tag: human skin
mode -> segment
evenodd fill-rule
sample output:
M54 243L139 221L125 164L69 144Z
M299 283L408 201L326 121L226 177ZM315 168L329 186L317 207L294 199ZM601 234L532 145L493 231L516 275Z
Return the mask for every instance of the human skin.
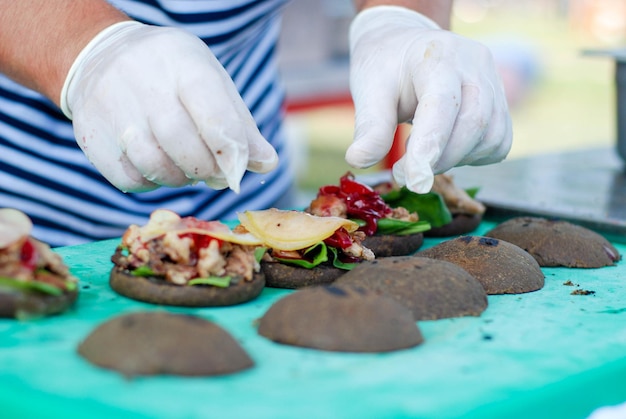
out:
M46 96L59 106L60 94L66 77L72 64L79 53L95 35L105 28L115 23L131 19L120 11L103 0L18 0L0 0L0 71L17 82Z
M46 96L56 104L60 105L60 94L66 77L72 64L80 52L93 37L106 27L130 18L104 0L18 0L0 0L0 71L17 82ZM415 10L431 18L443 28L449 28L452 0L353 0L357 11L380 5L396 5Z
M383 5L393 5L400 6L417 11L433 20L443 28L448 30L450 27L450 19L453 2L453 0L368 0L354 0L354 4L358 12L368 8Z

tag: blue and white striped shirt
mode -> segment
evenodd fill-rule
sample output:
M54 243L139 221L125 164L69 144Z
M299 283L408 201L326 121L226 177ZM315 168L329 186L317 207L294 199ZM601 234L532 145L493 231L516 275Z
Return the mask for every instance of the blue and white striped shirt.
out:
M202 184L180 188L162 188L145 193L124 194L108 183L91 165L76 144L71 124L53 103L42 96L0 75L0 207L15 207L29 214L35 225L34 236L55 246L69 245L120 236L130 223L143 224L155 208L168 208L182 215L192 215L204 219L233 219L239 210L268 208L288 194L293 178L289 170L281 127L284 92L279 82L276 55L276 43L279 35L281 11L287 0L110 0L113 4L135 19L148 24L180 27L195 34L204 40L232 77L244 101L251 111L261 132L273 145L281 157L278 169L266 174L247 173L242 182L240 195L228 190L215 191Z

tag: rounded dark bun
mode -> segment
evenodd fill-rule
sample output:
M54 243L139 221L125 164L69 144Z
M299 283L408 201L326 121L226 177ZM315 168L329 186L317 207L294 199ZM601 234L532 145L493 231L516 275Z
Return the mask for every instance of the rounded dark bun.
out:
M487 295L481 283L461 267L449 262L415 256L399 256L378 259L361 263L337 281L333 286L354 286L381 293L394 299L411 310L416 321L468 316L479 316L488 306Z
M604 237L598 233L585 227L565 221L538 217L515 217L500 224L485 234L486 236L510 242L520 247L532 255L541 267L597 268L611 266L621 259L619 251Z
M349 286L343 287L333 285L313 287L296 291L274 303L259 320L258 334L281 344L331 351L354 352L386 352L414 347L422 343L424 339L409 309L393 299L376 292Z
M453 239L447 240L425 250L418 252L416 256L433 258L439 260L444 260L456 264L473 276L481 283L488 295L499 294L517 294L531 292L543 288L545 281L545 276L536 260L525 250L514 244L490 237L474 236L462 236Z
M34 292L24 292L18 291L4 292L0 292L0 318L16 318L20 319L40 317L62 313L72 306L77 298L78 294L77 290L67 291L60 295L51 295Z
M229 332L215 323L196 316L155 311L125 314L106 321L95 328L79 345L77 349L78 354L94 365L116 371L128 377L157 375L208 376L230 374L253 367L254 362L247 353Z
M228 306L246 302L256 298L262 291L265 285L265 276L261 273L255 273L252 281L245 281L241 279L236 283L224 288L207 285L181 286L169 283L159 278L134 276L127 270L115 266L111 271L109 283L112 289L123 296L140 301L156 304L175 306L196 307Z

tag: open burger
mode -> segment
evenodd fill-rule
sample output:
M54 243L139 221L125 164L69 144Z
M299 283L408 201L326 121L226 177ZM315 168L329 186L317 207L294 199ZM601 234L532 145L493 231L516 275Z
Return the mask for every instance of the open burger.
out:
M238 214L240 223L234 230L249 233L259 238L267 249L261 261L261 269L265 276L268 287L296 289L312 285L330 284L363 260L374 260L375 254L363 244L366 234L359 230L359 225L354 221L339 217L321 217L294 210L281 210L273 208L260 211L248 211Z
M15 209L3 208L0 211L0 317L23 319L30 319L60 313L68 309L75 301L78 294L76 278L70 274L68 267L64 263L62 258L47 245L31 236L32 222L27 215Z
M377 257L409 255L419 249L423 243L424 232L431 228L429 222L422 220L416 211L408 210L400 205L392 207L385 202L379 192L367 185L356 180L352 173L348 172L340 178L339 185L327 185L320 187L316 197L305 211L314 215L324 217L331 216L349 219L357 223L366 237L362 243L371 249Z
M259 239L247 233L239 234L234 232L223 222L200 220L194 217L181 217L172 211L160 209L153 212L145 226L131 225L126 231L112 258L114 265L110 275L110 285L117 293L136 300L157 304L194 307L225 306L246 302L258 296L264 288L265 280L259 264L260 258L265 251Z
M405 187L400 187L391 182L385 182L377 185L373 188L380 193L383 200L390 206L416 212L420 215L420 219L427 221L431 225L430 229L424 232L425 237L451 237L470 233L478 227L486 210L485 205L475 199L476 189L462 189L455 185L452 176L445 174L439 174L434 177L434 183L430 193L418 194L409 190Z

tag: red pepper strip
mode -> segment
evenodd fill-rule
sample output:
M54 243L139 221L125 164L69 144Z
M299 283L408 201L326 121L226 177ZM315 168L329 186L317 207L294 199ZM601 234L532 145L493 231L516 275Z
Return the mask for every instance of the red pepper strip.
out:
M340 187L341 191L347 194L369 195L375 193L372 188L368 186L355 181L353 176L350 174L346 174L340 178Z
M324 243L329 246L341 249L345 249L351 246L353 242L348 232L342 227L336 231L331 236L324 240Z
M21 249L20 256L21 264L32 272L36 268L38 253L34 245L30 240L26 240L23 245Z

